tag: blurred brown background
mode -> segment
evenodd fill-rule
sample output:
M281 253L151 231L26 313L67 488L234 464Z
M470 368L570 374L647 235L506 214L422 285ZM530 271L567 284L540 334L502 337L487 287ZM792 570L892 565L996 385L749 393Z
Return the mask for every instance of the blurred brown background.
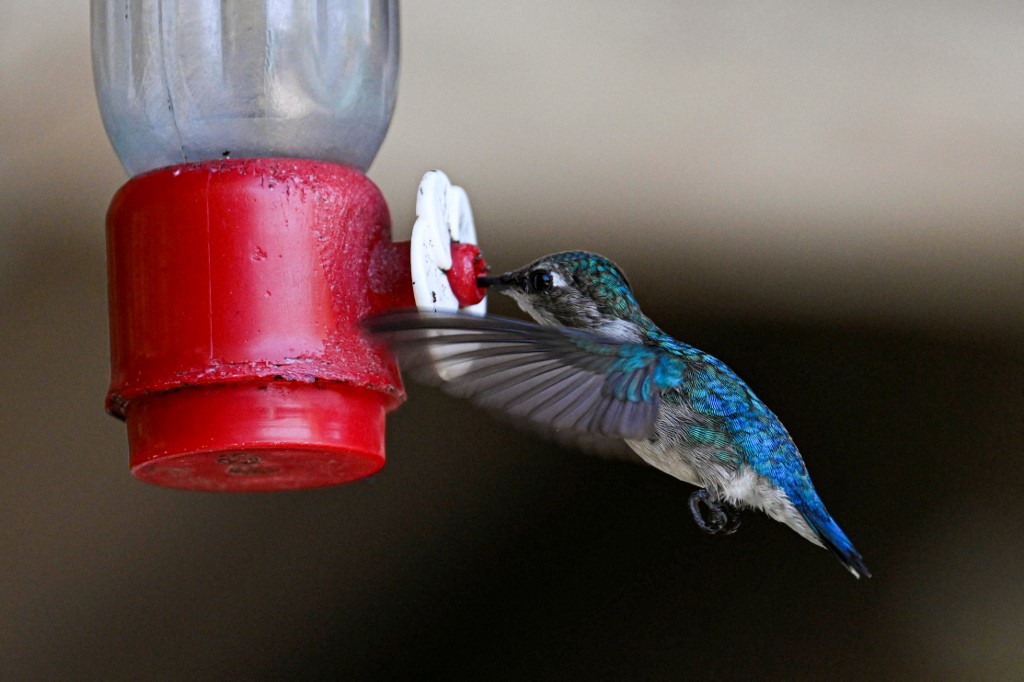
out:
M389 465L373 479L319 492L223 497L150 488L128 475L124 427L101 411L108 373L103 218L111 194L126 179L100 124L90 79L87 2L13 0L0 23L0 392L0 676L4 679L382 679L438 675L452 679L1020 679L1024 666L1024 463L1024 267L1024 14L1017 3L685 3L663 0L576 2L408 2L403 5L401 90L392 129L370 173L391 202L397 238L408 235L417 181L425 169L441 167L470 193L484 250L495 268L506 269L553 250L587 247L622 264L649 313L668 331L725 359L774 408L800 444L819 490L876 575L856 582L830 557L766 518L748 515L740 533L721 540L700 535L685 510L690 488L652 470L561 451L429 391L413 389L410 402L389 419Z

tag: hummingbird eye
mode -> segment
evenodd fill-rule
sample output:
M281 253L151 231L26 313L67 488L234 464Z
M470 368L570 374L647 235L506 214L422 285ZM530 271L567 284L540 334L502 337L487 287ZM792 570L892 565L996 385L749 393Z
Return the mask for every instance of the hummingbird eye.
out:
M529 275L528 283L532 293L541 293L550 290L553 284L553 279L550 272L543 270L534 270Z

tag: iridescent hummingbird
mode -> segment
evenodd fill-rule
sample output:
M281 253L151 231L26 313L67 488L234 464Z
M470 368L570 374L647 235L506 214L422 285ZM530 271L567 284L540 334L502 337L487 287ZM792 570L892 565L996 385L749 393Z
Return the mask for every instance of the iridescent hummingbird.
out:
M398 312L369 319L367 329L390 344L404 367L418 378L485 407L510 415L559 440L588 450L613 451L624 443L643 460L670 475L699 487L688 502L696 524L709 533L731 533L737 528L740 508L760 509L815 544L829 548L855 577L871 576L863 560L825 508L813 486L798 449L780 421L733 371L718 359L666 334L643 314L622 271L613 262L593 253L575 251L550 255L499 277L481 277L477 283L511 296L540 325L506 318L434 313Z

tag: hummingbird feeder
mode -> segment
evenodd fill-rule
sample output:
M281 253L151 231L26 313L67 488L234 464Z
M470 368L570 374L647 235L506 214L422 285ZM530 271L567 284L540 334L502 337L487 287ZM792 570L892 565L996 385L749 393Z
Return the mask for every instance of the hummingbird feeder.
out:
M364 175L387 132L395 99L398 51L397 0L346 0L255 2L91 1L93 68L101 115L112 145L131 178L114 196L106 217L112 377L106 409L127 424L131 472L144 481L177 488L224 491L280 490L323 486L357 480L384 466L385 414L404 401L404 390L392 355L363 336L358 323L367 315L398 307L445 309L484 304L474 279L486 269L478 251L466 194L438 171L426 173L417 198L417 220L411 242L393 243L388 208L377 186Z

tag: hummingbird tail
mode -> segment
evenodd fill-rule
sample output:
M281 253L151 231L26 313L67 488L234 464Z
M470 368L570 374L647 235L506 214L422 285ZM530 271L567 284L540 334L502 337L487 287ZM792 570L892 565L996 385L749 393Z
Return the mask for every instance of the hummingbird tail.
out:
M805 519L815 532L822 545L833 553L846 568L857 578L872 576L864 561L849 539L823 507L819 505L815 508L801 510Z

